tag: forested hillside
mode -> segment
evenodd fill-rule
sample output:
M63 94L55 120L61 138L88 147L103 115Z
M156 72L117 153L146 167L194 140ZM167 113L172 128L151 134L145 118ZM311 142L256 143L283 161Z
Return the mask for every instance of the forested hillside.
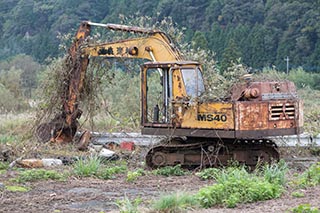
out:
M275 66L280 70L285 70L286 64L284 58L289 57L291 67L303 66L304 70L316 72L320 70L320 0L202 0L182 0L178 1L170 0L138 0L134 1L124 0L40 0L6 0L0 2L0 23L1 37L0 60L23 53L32 56L36 61L43 63L49 57L54 57L64 53L59 48L60 41L57 36L74 32L81 20L89 20L102 23L119 22L119 15L128 16L138 14L152 17L155 21L170 16L177 23L180 28L185 28L185 40L195 48L199 47L216 52L216 59L221 66L231 58L241 58L241 62L257 70L267 66Z

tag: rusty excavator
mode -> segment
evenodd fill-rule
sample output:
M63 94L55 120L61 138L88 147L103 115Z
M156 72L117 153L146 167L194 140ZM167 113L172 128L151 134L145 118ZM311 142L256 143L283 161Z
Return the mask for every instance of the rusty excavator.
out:
M280 158L276 144L268 137L272 136L293 135L302 133L303 120L302 101L298 99L294 83L287 81L247 81L233 86L231 97L225 101L204 100L200 98L205 91L201 64L194 61L185 61L181 53L165 33L157 30L113 24L103 24L83 21L68 52L71 61L70 76L66 86L66 94L63 98L63 104L61 114L57 115L51 122L40 125L37 132L40 138L57 142L69 142L73 140L78 128L78 120L81 115L79 107L79 98L82 92L87 69L91 57L120 58L132 58L147 59L148 61L141 66L141 132L146 135L157 135L168 136L167 140L151 148L146 155L146 164L153 168L180 164L184 166L212 166L227 165L231 159L250 166L254 166L260 162L265 162L269 163ZM92 26L103 27L112 30L138 34L136 38L127 39L99 44L87 44ZM150 80L150 73L158 72L161 77L161 97L154 102L153 92L154 88Z

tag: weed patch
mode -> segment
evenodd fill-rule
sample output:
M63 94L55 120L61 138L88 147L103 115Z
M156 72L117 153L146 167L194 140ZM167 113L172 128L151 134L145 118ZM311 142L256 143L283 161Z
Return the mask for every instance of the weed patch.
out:
M271 165L267 164L263 166L259 169L258 167L255 171L257 171L257 175L258 175L262 176L265 180L271 183L282 185L285 185L286 181L286 180L285 176L288 170L288 169L287 165L283 159L281 159L278 163L272 164Z
M173 167L172 166L168 166L156 169L155 171L154 169L152 173L156 175L170 176L182 176L187 174L187 172L182 169L181 166L182 165L177 165Z
M98 178L105 179L114 179L116 174L123 173L125 173L127 170L127 166L123 165L121 166L116 166L104 169L100 171L98 176L100 177Z
M126 196L125 196L123 200L118 200L116 203L117 207L118 206L120 213L136 213L140 212L138 208L138 206L142 203L142 199L141 198L137 198L132 201Z
M128 170L126 165L112 165L111 163L107 169L105 164L104 166L102 159L100 157L96 156L91 156L91 157L84 159L80 159L74 164L73 168L74 174L75 174L80 177L94 177L102 179L111 179L115 178L115 175L120 173L124 173Z
M177 194L166 195L159 198L153 205L153 209L157 211L158 212L183 212L188 210L192 210L196 208L198 208L198 202L193 195L192 195L185 193L175 193Z
M310 149L310 153L315 156L320 156L320 148L318 147L311 147Z
M217 183L211 186L205 187L199 190L198 194L196 196L199 201L201 206L205 208L208 208L215 205L222 204L227 207L232 208L236 207L237 203L246 203L270 199L279 197L283 191L283 187L277 182L270 182L265 178L252 173L253 174L248 173L244 167L230 167L220 171L220 173L215 171L213 176Z
M102 163L100 158L97 156L91 156L91 157L84 159L81 158L75 162L73 169L75 174L81 177L87 177L94 176L98 174L98 171Z
M0 135L0 143L6 144L7 143L11 143L15 142L18 138L17 136L9 135Z
M291 193L291 196L296 198L300 198L305 196L306 195L302 192L298 191L295 191Z
M7 186L5 187L7 191L16 192L27 192L31 189L25 187L19 186Z
M197 176L204 180L211 179L216 179L217 176L220 172L220 170L216 168L207 168L201 171L196 173Z
M9 164L4 162L1 162L0 160L0 170L6 170L8 168Z
M292 212L295 213L318 213L320 212L318 208L314 207L310 207L312 206L309 204L300 204L300 205L292 209Z
M1 162L0 160L0 175L5 173L7 171L9 164L4 162Z
M298 187L304 187L315 186L320 184L320 162L319 162L310 166L308 170L307 170L300 176L292 181L293 185L294 185Z
M33 169L31 170L26 170L21 172L17 178L13 179L15 181L19 183L22 183L31 181L46 180L59 180L61 181L65 179L65 176L62 174L58 173L58 172L53 170L37 169Z
M137 180L138 177L145 175L145 174L144 170L140 168L140 169L135 170L137 171L129 171L127 172L126 181L128 182L132 182L136 180Z
M124 173L128 170L126 165L108 165L111 166L107 168L106 169L104 164L103 163L101 158L97 156L91 156L91 157L84 159L80 159L74 164L73 169L74 173L79 176L82 177L94 177L102 179L111 179L115 178L115 175L120 173Z

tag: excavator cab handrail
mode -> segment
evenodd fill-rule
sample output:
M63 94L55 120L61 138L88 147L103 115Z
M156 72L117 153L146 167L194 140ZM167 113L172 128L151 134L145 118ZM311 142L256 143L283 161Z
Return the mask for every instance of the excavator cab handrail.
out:
M150 28L145 28L134 26L123 25L110 23L105 24L101 23L98 23L87 21L82 22L85 23L91 26L96 26L103 27L107 28L111 30L120 31L132 32L136 33L149 34L160 33L164 33L164 32Z

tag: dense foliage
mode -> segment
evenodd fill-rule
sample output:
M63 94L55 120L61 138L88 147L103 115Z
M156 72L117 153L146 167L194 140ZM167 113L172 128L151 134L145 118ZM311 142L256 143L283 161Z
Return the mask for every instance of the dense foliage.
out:
M240 1L232 0L190 1L184 0L179 2L170 0L130 1L119 0L72 1L52 0L45 1L17 0L10 0L0 3L0 27L1 31L0 68L0 113L24 110L30 106L39 106L43 109L48 109L52 103L56 104L52 111L60 110L61 78L64 69L62 61L80 21L87 20L104 23L118 23L162 29L170 35L188 59L198 61L203 65L205 81L208 92L202 96L218 99L228 94L228 88L250 67L264 80L269 77L292 80L300 90L301 96L305 101L306 131L319 134L319 114L317 103L313 101L318 95L314 89L320 90L319 65L320 61L319 20L319 1L279 0L262 0ZM89 113L84 114L83 119L89 121L92 129L107 129L111 131L124 130L139 129L139 80L138 72L141 61L134 63L127 60L123 64L102 62L98 59L91 60L86 83L91 86L86 95L87 99L80 107ZM115 40L127 37L122 34L107 34L94 27L93 33L95 40L110 39ZM288 75L283 72L286 67L285 56L290 58L290 71ZM41 97L37 96L37 92L42 93Z
M45 1L21 0L9 0L0 2L0 21L1 39L0 60L22 53L30 55L39 62L44 62L47 58L61 54L58 48L60 43L59 38L68 33L74 33L81 20L88 20L105 23L120 22L121 18L120 14L127 16L134 14L151 16L154 22L169 16L183 28L186 39L195 48L199 47L216 52L216 56L222 68L232 59L241 57L243 62L252 68L260 68L274 65L281 69L286 69L284 58L288 56L291 67L303 66L304 70L313 71L319 70L320 64L320 13L320 4L318 0L313 1L299 0L252 0L248 1L242 0L205 0L193 1L187 0L177 1L171 0L149 1L101 0L90 1L80 0L49 0Z

